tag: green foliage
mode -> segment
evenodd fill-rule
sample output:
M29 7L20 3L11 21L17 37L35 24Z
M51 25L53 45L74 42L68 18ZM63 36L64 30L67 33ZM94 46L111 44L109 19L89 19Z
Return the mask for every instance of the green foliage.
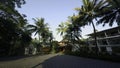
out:
M52 44L53 36L52 31L49 30L48 23L46 23L44 22L44 18L39 18L41 19L37 18L35 19L33 19L35 23L34 25L29 24L28 26L27 24L27 29L30 33L34 33L34 37L36 35L38 35L39 40L35 39L36 40L32 40L34 41L32 42L37 49L37 51L38 53L43 52L42 49L45 50L47 50L47 47L49 47L51 52L52 48Z
M60 32L60 35L65 35L69 24L71 23L67 22L61 22L63 23L59 24L58 28L56 29L59 34Z
M25 26L23 25L26 24L26 19L24 19L25 15L20 14L16 9L16 6L20 8L22 4L25 4L25 1L23 0L1 0L0 3L0 11L1 9L0 17L1 17L5 19L9 19L13 21L13 23L18 23L20 27L21 26Z
M24 47L25 47L29 45L31 41L31 36L29 35L31 35L26 29L25 25L27 24L26 22L25 15L20 14L16 9L16 7L21 8L21 5L25 4L25 1L23 0L0 0L0 42L1 40L0 45L0 56L13 55L23 55L24 53Z
M52 50L54 53L58 53L59 51L59 46L58 41L53 41L52 44Z
M109 24L109 26L111 26L115 23L117 23L117 25L120 25L120 12L119 14L120 10L119 11L120 7L120 4L119 6L120 1L118 0L106 0L107 4L108 5L104 7L106 8L102 11L101 10L100 17L100 21L99 19L98 24L103 24L104 27L106 25L104 24Z
M73 16L69 17L71 16L67 17L69 18L67 22L62 22L57 29L58 33L60 33L60 35L63 35L63 40L68 40L68 42L72 42L73 40L73 42L77 40L81 40L78 38L82 36L80 34L81 30L80 27L75 23L75 19L76 19L74 15Z
M79 26L83 26L92 24L93 29L94 33L94 39L96 48L96 52L95 50L96 54L98 51L97 41L96 34L96 30L95 23L92 21L96 20L97 22L97 18L100 16L100 12L104 9L107 4L106 1L92 0L83 0L83 4L80 8L76 8L76 9L79 13L78 12L78 17L75 22L79 22L77 23Z
M77 52L72 52L66 53L64 54L71 55L87 58L92 59L93 59L106 61L113 62L120 62L120 57L119 59L120 56L114 55L115 54L111 55L110 55L107 53L102 53L102 52L98 54L100 55L95 54L97 53L91 52L87 52L89 51L85 52L75 51Z
M5 5L8 6L15 8L16 6L20 8L21 6L21 5L25 4L25 0L0 0L0 3Z
M32 43L34 47L37 48L37 52L40 53L42 48L42 46L40 42L38 41L40 40L34 39L33 38L31 45Z
M17 51L15 51L19 49L20 52L21 49L24 50L24 47L29 44L30 40L31 42L31 37L24 31L18 27L16 23L14 23L10 20L6 20L2 18L0 18L0 29L1 27L0 34L0 42L1 40L0 45L0 49L2 49L2 51L0 51L2 56L2 54L8 55L12 55L16 54Z
M33 35L38 35L39 41L43 43L42 44L50 43L52 41L53 37L52 32L49 30L48 23L46 23L44 22L44 18L39 18L41 19L38 18L33 20L35 21L35 25L28 25L27 28L28 26L28 31L32 32L30 33L36 33Z

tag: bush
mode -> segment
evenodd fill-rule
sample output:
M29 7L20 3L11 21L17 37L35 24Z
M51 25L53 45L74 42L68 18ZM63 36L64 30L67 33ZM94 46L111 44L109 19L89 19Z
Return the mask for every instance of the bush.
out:
M92 52L88 51L87 52L85 51L76 51L74 52L65 52L65 54L70 55L72 55L86 58L94 59L107 61L118 62L120 62L120 57L119 59L120 56L114 55L110 55L106 52L101 52L98 54L94 53L96 52L90 51Z
M59 46L58 41L53 41L52 44L52 50L54 53L58 53L59 51Z

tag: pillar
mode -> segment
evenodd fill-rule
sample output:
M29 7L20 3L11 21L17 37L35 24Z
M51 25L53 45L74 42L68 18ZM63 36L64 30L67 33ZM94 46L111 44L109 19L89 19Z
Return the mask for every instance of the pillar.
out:
M99 52L101 52L100 44L99 41L101 40L97 40L97 44Z
M118 28L118 34L120 34L120 30Z
M111 56L112 52L112 49L110 45L109 40L106 38L106 41L108 46L106 46L107 53L108 52ZM106 33L105 31L105 37L107 37L108 37Z
M92 51L91 44L89 40L87 40L88 44L89 50Z

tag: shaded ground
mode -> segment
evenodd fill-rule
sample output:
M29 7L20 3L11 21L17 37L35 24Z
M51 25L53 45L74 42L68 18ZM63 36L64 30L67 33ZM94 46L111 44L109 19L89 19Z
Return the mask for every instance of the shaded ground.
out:
M0 62L0 68L31 68L35 66L35 65L39 63L39 64L42 63L47 59L57 55L58 54L48 54L50 55L36 56L29 57L21 58L22 57L18 58L15 57L11 58L6 58L6 61L5 58L1 61ZM40 64L39 67L40 68L42 68Z
M120 68L120 63L116 63L104 61L89 59L78 57L66 55L54 54L48 54L50 55L39 56L35 56L26 58L16 59L18 60L4 61L0 61L0 68Z

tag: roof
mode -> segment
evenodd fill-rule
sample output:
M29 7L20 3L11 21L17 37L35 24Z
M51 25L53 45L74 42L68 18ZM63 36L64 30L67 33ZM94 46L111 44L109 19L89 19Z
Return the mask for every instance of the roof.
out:
M116 29L120 29L120 26L119 26L117 27L116 27L104 30L96 32L96 36L98 34L103 34L101 33L108 32L115 31ZM91 36L95 33L90 33L92 34L88 34L87 36Z

